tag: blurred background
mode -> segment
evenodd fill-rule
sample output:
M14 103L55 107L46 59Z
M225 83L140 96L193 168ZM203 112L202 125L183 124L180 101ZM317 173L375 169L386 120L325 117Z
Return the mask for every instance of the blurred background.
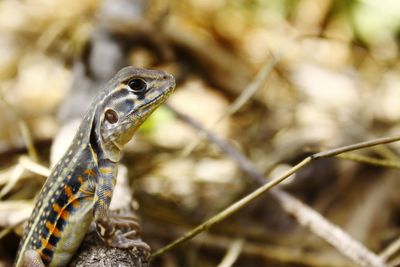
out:
M168 101L170 105L199 122L207 129L227 141L255 164L266 177L275 177L312 153L330 148L397 134L400 130L400 66L399 62L400 2L396 0L173 0L103 0L1 0L0 5L0 198L0 266L10 266L15 255L23 222L30 215L34 197L46 179L28 167L27 158L48 167L62 154L53 143L55 139L67 146L75 126L102 85L125 65L164 70L173 73L177 80L177 89ZM171 110L161 106L151 117L127 146L123 161L134 193L143 230L142 238L156 250L257 187L257 183L242 171L236 162L197 130L178 119ZM153 266L230 266L221 264L228 251L238 247L233 266L352 266L351 262L329 245L298 224L269 195L265 195L220 224L158 259ZM400 232L400 178L398 170L335 158L315 162L278 187L300 199L376 253L381 253L398 239ZM400 150L397 144L354 152L360 155L394 161L399 161ZM389 254L394 266L400 262L398 247Z

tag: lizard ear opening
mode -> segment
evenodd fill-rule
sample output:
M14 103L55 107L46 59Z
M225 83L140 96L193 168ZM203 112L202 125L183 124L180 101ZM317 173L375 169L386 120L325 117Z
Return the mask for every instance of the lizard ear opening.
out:
M111 124L113 124L117 123L119 119L118 115L116 111L112 109L108 109L106 110L104 115L106 120Z

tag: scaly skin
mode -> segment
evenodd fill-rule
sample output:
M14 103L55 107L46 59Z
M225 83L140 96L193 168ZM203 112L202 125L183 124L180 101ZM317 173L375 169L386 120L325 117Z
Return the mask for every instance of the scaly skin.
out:
M175 86L175 79L165 72L127 67L118 72L114 78L110 80L94 101L84 118L74 140L65 154L52 170L40 193L21 242L15 263L16 267L25 266L33 267L52 266L66 266L82 241L91 223L95 222L97 231L100 236L109 246L121 248L131 248L136 247L149 248L146 244L134 237L131 231L124 229L109 214L109 207L112 195L117 170L116 166L122 155L122 148L132 137L135 131L142 123L158 106L164 102Z

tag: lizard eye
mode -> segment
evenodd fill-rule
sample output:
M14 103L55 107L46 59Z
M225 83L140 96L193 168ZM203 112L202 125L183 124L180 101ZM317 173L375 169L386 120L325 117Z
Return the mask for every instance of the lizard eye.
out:
M111 109L107 109L105 112L105 118L109 123L114 124L117 122L118 122L118 115L115 111Z
M133 79L128 82L128 85L132 91L136 94L141 94L145 92L147 88L147 86L146 82L141 79L137 78Z

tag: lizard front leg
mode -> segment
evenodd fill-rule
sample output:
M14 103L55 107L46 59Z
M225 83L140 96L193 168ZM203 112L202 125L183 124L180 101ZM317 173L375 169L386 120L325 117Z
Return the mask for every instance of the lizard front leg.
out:
M133 218L121 215L116 215L110 216L109 208L115 184L116 170L116 164L108 161L107 160L106 164L102 164L99 168L99 174L97 178L94 202L94 220L96 225L96 229L99 235L105 243L112 247L127 249L136 247L144 249L148 255L151 248L146 243L137 238L137 231L139 226Z

